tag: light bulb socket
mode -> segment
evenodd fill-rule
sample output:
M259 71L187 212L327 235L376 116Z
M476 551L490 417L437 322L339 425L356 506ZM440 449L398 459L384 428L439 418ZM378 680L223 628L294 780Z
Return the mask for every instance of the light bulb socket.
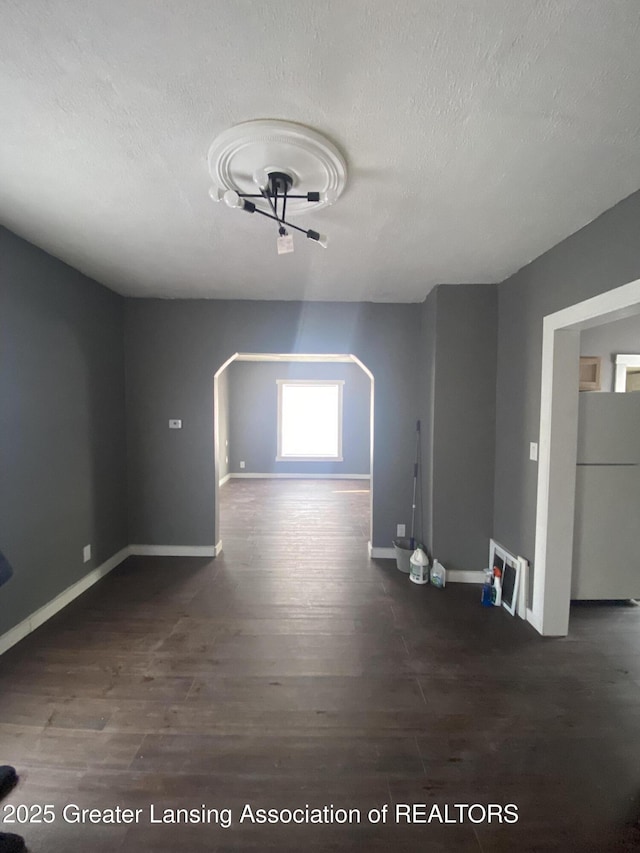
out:
M328 242L328 238L324 235L316 231L309 229L306 233L306 237L316 242L324 248L327 248Z

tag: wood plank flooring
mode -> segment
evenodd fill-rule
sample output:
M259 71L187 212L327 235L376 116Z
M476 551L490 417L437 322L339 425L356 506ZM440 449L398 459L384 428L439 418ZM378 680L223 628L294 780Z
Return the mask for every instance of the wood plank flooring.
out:
M628 605L574 607L569 638L547 641L503 610L480 607L478 586L452 585L443 591L412 585L392 562L367 560L369 495L364 481L232 480L221 490L223 553L216 559L132 558L0 659L0 763L15 764L23 782L1 805L53 805L55 822L2 825L25 836L32 853L171 851L450 851L490 853L521 851L618 851L639 849L640 799L640 608ZM244 806L279 810L330 805L359 814L361 822L257 825L238 821ZM142 810L136 824L77 823L63 820L68 803L84 808ZM232 823L150 823L151 804L159 815L165 809L231 809ZM457 821L454 804L517 804L518 823ZM405 823L394 820L397 804L438 804L441 817L457 822ZM387 822L370 823L369 811L388 808Z

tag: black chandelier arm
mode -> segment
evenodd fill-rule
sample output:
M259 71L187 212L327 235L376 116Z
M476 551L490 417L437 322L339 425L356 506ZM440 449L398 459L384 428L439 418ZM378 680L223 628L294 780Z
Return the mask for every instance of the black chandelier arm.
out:
M304 199L310 202L320 202L320 192L310 192L305 194L291 194L287 193L287 199ZM264 193L237 193L240 198L269 198L270 195L267 189Z
M274 220L288 228L291 228L305 234L309 238L318 241L320 237L319 233L310 229L307 230L280 219L278 217L257 208L253 203L250 202L245 204L244 211L251 213L257 213L267 218Z
M279 222L281 222L277 214L277 195L276 198L276 203L275 206L268 191L264 189L261 196L267 200L272 211L275 219Z

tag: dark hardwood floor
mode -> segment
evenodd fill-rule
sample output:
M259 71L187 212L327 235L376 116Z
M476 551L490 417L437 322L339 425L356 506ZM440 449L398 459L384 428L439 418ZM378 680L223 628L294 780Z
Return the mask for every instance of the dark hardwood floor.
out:
M232 481L221 490L223 553L216 559L132 558L0 659L0 763L15 764L23 781L1 805L53 805L55 822L2 826L25 836L32 853L171 851L455 851L477 853L524 851L617 851L638 849L640 792L640 608L629 605L573 607L569 638L548 640L502 610L481 608L479 587L459 584L442 590L415 586L389 562L366 559L369 496L362 481ZM397 804L427 804L415 814L423 819L437 803L442 818L457 822L456 804L480 804L469 816L477 820L488 803L518 806L518 823L437 822L407 824L394 820ZM255 809L333 808L353 810L351 823L257 825L239 821L245 803ZM231 809L232 823L150 823L150 805L158 818L165 809ZM138 824L75 823L71 803L85 809L140 809ZM371 824L370 810L388 808L386 823Z

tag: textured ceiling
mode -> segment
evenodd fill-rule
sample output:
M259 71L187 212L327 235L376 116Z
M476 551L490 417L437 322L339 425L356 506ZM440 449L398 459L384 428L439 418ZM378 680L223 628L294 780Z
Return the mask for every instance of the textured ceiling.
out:
M435 283L498 282L640 187L640 5L637 0L413 0L117 0L0 0L0 223L122 294L167 297L421 301ZM211 202L206 157L213 137L235 123L257 118L276 118L305 123L328 135L344 152L350 169L347 189L337 204L295 222L329 234L327 251L299 237L294 255L277 256L272 224Z

